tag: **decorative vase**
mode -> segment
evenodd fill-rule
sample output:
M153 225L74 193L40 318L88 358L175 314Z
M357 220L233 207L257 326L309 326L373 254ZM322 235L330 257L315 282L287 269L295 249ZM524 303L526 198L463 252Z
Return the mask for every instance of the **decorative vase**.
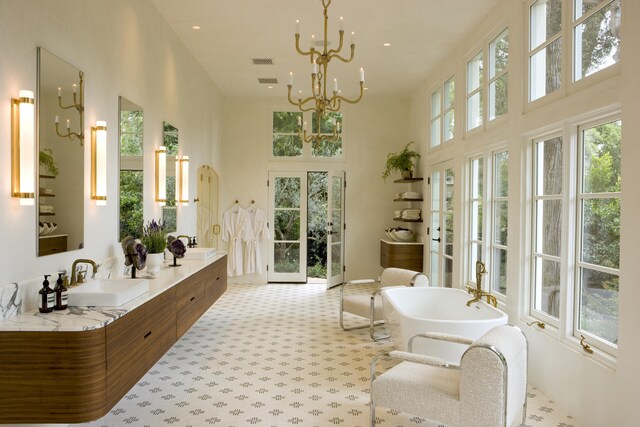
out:
M148 272L155 273L160 271L164 260L164 253L148 253L147 256L146 263Z
M401 171L401 175L403 179L411 179L412 177L412 170L408 169Z

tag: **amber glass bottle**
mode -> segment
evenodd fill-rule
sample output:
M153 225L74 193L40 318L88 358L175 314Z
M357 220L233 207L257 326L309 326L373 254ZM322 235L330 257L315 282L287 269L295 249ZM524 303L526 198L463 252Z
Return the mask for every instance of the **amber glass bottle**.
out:
M67 304L68 298L67 293L67 289L64 284L63 275L65 273L59 273L59 276L57 280L54 288L55 298L55 303L54 310L63 310L67 308Z
M50 288L48 278L51 275L44 275L45 278L43 282L43 286L39 292L39 311L42 313L48 313L53 311L55 301L54 296L54 291Z

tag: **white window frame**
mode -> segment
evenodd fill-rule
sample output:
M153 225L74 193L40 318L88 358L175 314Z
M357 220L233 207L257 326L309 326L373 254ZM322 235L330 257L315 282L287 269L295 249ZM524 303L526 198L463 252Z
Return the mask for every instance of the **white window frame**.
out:
M578 37L578 27L603 9L610 6L615 0L603 1L591 10L576 18L577 9L576 5L579 0L574 0L572 3L572 21L571 29L572 35L572 65L571 70L572 82L578 82L596 75L609 68L615 66L618 62L611 64L583 77L578 75L578 65L579 63L581 68L582 54L581 37Z
M486 79L484 75L486 73L485 60L485 51L481 47L470 59L466 61L465 84L465 129L468 134L478 129L482 129L485 123L484 116L486 113L486 107L483 105L486 101L483 95ZM477 77L478 78L477 87L470 89L470 68L473 61L475 61L478 56L482 68ZM470 127L470 101L477 95L479 99L477 104L478 108L477 116L479 121L475 126Z
M509 152L508 146L502 144L497 146L491 147L468 158L467 163L467 173L468 179L467 183L468 195L467 235L466 256L468 268L467 284L473 287L477 286L475 276L475 265L476 257L473 250L474 244L480 245L481 250L488 273L483 279L482 289L490 292L501 302L506 304L506 295L493 290L494 277L493 266L494 249L504 250L508 253L508 246L494 243L496 202L508 202L508 196L495 196L495 169L494 165L496 153ZM476 239L473 235L475 215L473 202L481 202L483 221L481 225L481 239ZM473 166L473 161L481 161L483 170L482 177L482 197L478 197L473 193L474 181L478 176Z
M532 47L532 31L533 27L532 23L534 16L531 12L533 6L541 0L534 0L529 3L527 14L527 50L528 54L527 67L527 103L532 103L545 98L554 93L561 91L565 82L565 62L564 58L566 54L566 47L564 41L564 18L567 9L565 0L562 0L562 15L560 28L558 32L550 36L546 36L546 26L543 30L545 33L545 40L537 46ZM554 91L541 95L534 99L532 97L533 78L536 77L540 80L536 83L546 87L545 83L546 79L546 74L542 76L533 76L532 69L532 62L535 55L545 50L557 40L560 44L561 56L560 85ZM542 30L538 29L538 33Z
M495 121L508 114L509 110L508 77L509 66L510 46L508 41L509 31L508 26L489 42L489 65L487 87L488 100L487 117L487 122ZM494 84L503 77L507 78L507 109L503 114L497 115L495 113L495 107L496 91L491 89ZM507 62L504 69L497 73L495 71L495 43L502 38L507 38Z
M560 128L533 133L528 136L527 169L529 211L525 215L527 219L527 252L528 263L524 277L528 287L528 296L526 300L524 323L541 322L546 326L544 331L570 347L582 351L581 335L587 339L587 343L595 352L592 356L607 366L615 366L618 347L586 331L578 330L578 321L580 300L579 273L582 266L592 267L592 265L580 262L581 227L581 213L582 147L581 136L582 130L621 120L619 107L605 109L563 122ZM534 189L535 171L535 143L558 136L563 138L562 207L562 239L559 257L552 258L561 262L560 280L559 313L558 319L535 309L535 285L534 281L535 269L535 234L534 229L536 217L534 212L536 199ZM596 193L595 198L621 197L621 192L614 193ZM620 268L612 270L604 268L598 270L620 275Z
M435 149L455 139L455 76L453 73L448 79L431 92L430 99L430 131L429 135L430 141L429 145L430 149ZM447 128L447 118L449 114L453 114L453 121L454 125L450 137ZM448 89L452 83L454 85L453 98L448 106ZM434 102L434 96L438 96L437 102ZM434 143L435 137L437 134L437 143ZM437 109L433 107L437 104ZM437 130L433 127L437 125Z

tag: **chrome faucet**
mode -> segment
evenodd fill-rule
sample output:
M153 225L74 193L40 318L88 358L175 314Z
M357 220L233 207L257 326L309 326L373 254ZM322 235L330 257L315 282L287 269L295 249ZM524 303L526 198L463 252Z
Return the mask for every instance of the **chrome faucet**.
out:
M468 301L465 305L469 306L473 303L480 301L482 297L486 297L488 303L497 308L497 299L489 292L483 291L481 282L482 280L482 276L488 273L485 264L481 261L476 261L476 288L468 286L466 287L469 293L475 297Z
M71 276L69 286L76 286L76 285L84 282L84 274L81 272L77 274L76 268L78 263L84 263L92 265L93 271L91 278L95 278L99 266L93 260L87 259L77 259L72 263L71 272Z

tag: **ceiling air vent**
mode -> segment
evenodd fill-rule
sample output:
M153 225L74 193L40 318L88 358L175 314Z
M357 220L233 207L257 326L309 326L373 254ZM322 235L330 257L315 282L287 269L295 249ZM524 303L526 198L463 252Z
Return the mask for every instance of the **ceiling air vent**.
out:
M254 65L273 65L273 59L271 58L253 58L252 61Z
M258 82L261 84L277 84L278 82L277 78L258 78Z

